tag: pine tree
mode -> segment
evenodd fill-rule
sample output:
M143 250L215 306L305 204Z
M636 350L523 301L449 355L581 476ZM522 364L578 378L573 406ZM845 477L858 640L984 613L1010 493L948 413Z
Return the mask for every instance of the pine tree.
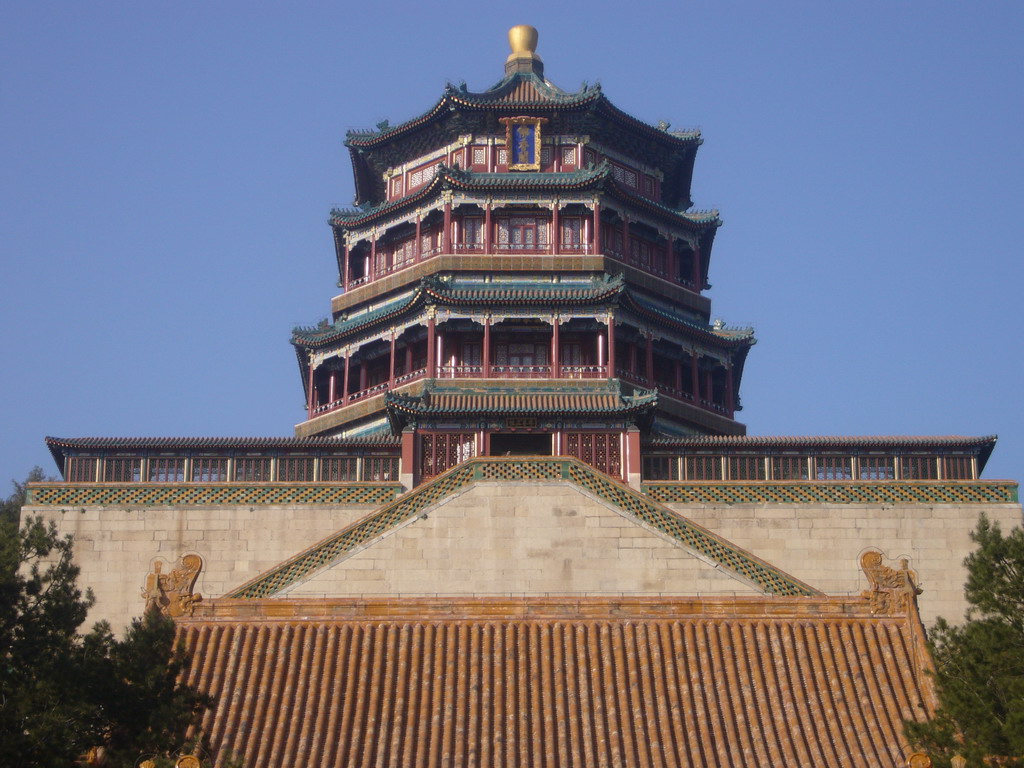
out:
M80 634L93 596L78 587L79 570L73 561L73 543L70 536L61 537L55 525L32 517L21 525L0 519L0 766L66 768L91 747L103 746L108 752L107 768L135 766L141 755L166 754L182 746L187 728L210 701L178 679L187 658L184 650L176 645L174 623L154 610L132 624L121 641L115 638L105 623L97 624L89 634ZM20 508L25 484L15 484L17 497L7 500Z
M964 593L970 605L964 625L954 626L940 618L928 634L936 666L935 681L940 705L935 717L927 723L906 723L907 738L927 751L938 767L947 766L957 753L968 759L968 766L987 766L986 758L1003 758L1002 765L1024 765L1024 530L1016 527L1004 537L999 526L982 514L972 537L978 548L964 560L968 575Z

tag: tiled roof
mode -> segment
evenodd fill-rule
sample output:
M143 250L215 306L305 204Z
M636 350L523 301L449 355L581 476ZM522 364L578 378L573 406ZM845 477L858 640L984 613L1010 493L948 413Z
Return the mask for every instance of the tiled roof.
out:
M865 766L893 768L906 765L902 720L923 720L935 707L926 676L926 652L917 612L872 615L865 598L577 599L567 598L203 601L192 618L178 619L179 634L193 655L186 679L217 700L201 724L219 763L236 754L248 768L302 765L327 767L359 765L444 766L616 766Z
M711 232L722 224L718 211L684 211L667 206L640 195L614 180L610 164L606 162L572 172L534 172L482 173L448 167L441 162L430 183L401 198L385 201L375 206L352 209L332 209L329 222L332 226L348 228L362 226L422 203L438 195L445 189L491 193L497 190L516 191L558 191L605 190L614 197L686 226L693 231Z
M433 276L424 278L422 283L427 294L442 304L454 303L491 305L498 301L516 304L588 304L609 299L621 292L625 284L621 274L613 275L606 274L586 282L560 282L556 283L524 280L482 283L461 281L457 279L444 279Z
M679 329L685 330L702 338L720 343L725 342L730 345L744 347L754 344L754 332L752 328L719 328L698 323L686 317L677 314L669 308L663 307L630 291L623 293L622 304L631 309L639 315L661 322L667 321Z
M633 395L622 395L617 387L600 390L584 390L576 392L539 385L522 384L511 390L492 388L469 391L458 389L447 390L444 385L434 384L419 397L389 392L385 398L387 409L410 414L424 415L472 413L487 414L553 414L564 413L576 415L622 415L644 411L655 407L658 396L656 391L639 390Z
M578 306L612 299L622 292L624 285L621 275L604 275L585 283L575 282L556 283L524 280L485 283L461 281L457 278L447 279L430 276L422 278L420 285L410 293L367 312L351 316L343 316L331 323L293 329L292 344L304 347L323 347L355 334L375 324L391 320L426 303L445 305L480 305L489 306L497 303L528 305Z
M196 451L241 450L285 450L290 451L317 450L352 447L383 447L392 448L400 445L400 438L387 434L376 434L362 438L309 437L304 438L286 437L95 437L68 438L46 437L45 441L58 466L63 466L62 457L70 452L112 451Z

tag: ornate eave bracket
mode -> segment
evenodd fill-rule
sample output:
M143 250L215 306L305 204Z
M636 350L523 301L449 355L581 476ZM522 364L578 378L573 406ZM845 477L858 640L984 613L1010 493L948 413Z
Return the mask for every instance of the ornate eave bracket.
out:
M177 618L181 616L191 616L194 610L194 605L202 600L202 596L194 593L194 587L202 567L202 558L195 554L186 554L181 557L177 565L171 569L169 573L163 573L163 561L155 560L152 572L147 575L145 586L142 591L142 596L146 602L146 611L154 608L170 618Z
M862 553L860 560L861 567L868 579L870 588L861 594L870 601L872 614L887 614L907 612L916 606L916 598L922 591L917 585L917 573L909 568L909 562L906 558L900 560L900 569L895 569L883 564L883 554L873 549Z

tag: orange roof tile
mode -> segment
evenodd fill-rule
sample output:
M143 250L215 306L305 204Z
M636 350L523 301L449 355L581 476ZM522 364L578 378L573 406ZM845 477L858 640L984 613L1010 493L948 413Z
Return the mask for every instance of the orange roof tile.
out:
M232 752L248 767L384 765L407 766L905 766L901 720L923 718L934 706L924 671L927 660L917 611L873 616L864 598L736 598L708 599L405 599L390 601L330 600L217 600L199 604L195 616L179 623L180 632L194 656L188 678L219 701L202 725L221 761Z

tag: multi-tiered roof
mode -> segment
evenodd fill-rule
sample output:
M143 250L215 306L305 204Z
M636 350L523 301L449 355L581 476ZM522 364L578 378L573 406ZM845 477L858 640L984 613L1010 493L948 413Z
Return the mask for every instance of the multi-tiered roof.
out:
M721 222L716 211L691 211L690 183L700 133L644 124L615 107L596 84L569 94L548 81L532 45L515 44L503 80L481 93L450 84L429 111L400 125L379 124L376 130L349 132L347 138L355 179L355 208L331 211L342 293L333 300L331 319L293 334L309 411L297 434L351 436L404 429L413 431L411 455L431 441L472 434L468 455L493 454L492 437L505 452L564 453L597 439L610 452L624 455L629 431L669 435L744 434L734 419L743 364L753 339L751 330L710 325L710 302L703 296L715 233ZM459 408L438 408L438 402L459 402Z

